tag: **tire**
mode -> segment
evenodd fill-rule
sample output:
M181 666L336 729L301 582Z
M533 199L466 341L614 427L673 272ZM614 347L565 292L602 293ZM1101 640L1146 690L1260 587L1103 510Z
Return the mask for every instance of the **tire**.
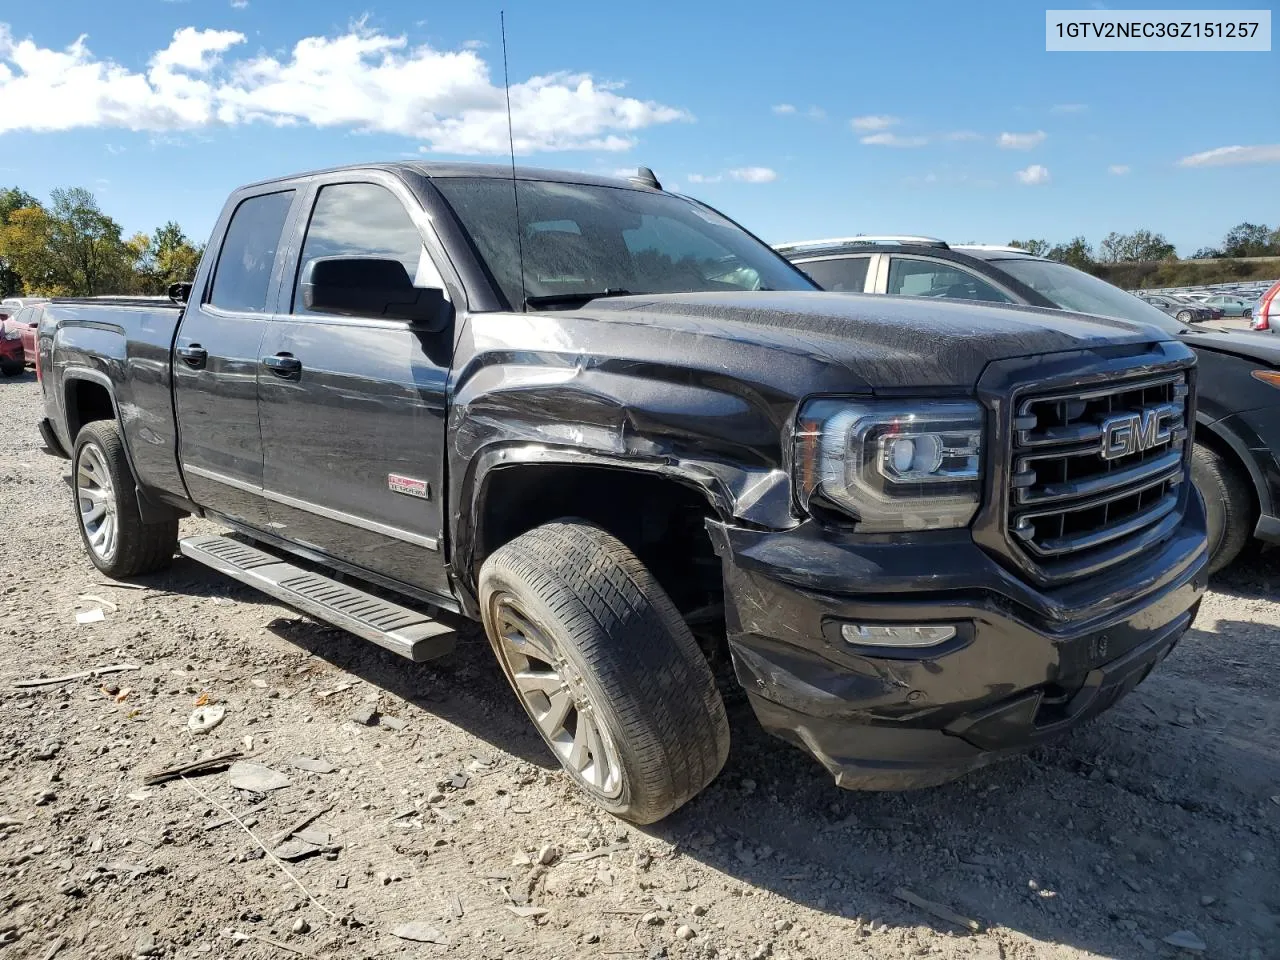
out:
M6 377L12 377L20 375L24 372L25 366L23 363L13 364L6 364L0 365L0 374Z
M1183 323L1189 323L1193 322L1193 314L1189 311L1180 311L1175 315L1175 319Z
M166 568L171 564L177 542L178 522L176 517L157 523L144 523L141 518L135 481L129 466L117 423L103 420L90 422L81 429L76 439L72 456L73 505L82 540L91 560L100 571L112 578L125 578ZM95 545L94 539L109 519L113 528L103 539L103 545ZM100 502L105 504L107 512L97 519L85 511ZM114 540L107 550L106 540ZM96 493L91 483L97 481Z
M1192 466L1192 480L1205 501L1210 555L1209 572L1214 574L1231 563L1250 539L1255 521L1254 495L1248 479L1236 463L1213 449L1197 442L1193 447Z
M1252 308L1245 308L1241 314L1241 318L1245 320L1250 320L1252 317Z
M486 559L479 575L479 593L486 632L510 683L540 734L572 778L603 809L634 824L651 823L671 814L715 779L728 757L729 732L725 710L708 663L671 600L632 551L606 531L586 521L570 518L542 525L509 542ZM589 743L590 765L573 749L579 737ZM564 715L563 728L554 730L555 715Z

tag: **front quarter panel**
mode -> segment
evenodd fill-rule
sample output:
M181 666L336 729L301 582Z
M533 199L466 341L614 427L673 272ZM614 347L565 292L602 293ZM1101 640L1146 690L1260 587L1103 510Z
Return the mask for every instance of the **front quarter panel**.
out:
M569 312L551 313L482 313L469 316L459 336L449 420L450 524L453 535L452 565L460 573L471 569L475 516L487 472L515 462L559 462L623 467L662 474L701 490L719 517L777 529L794 526L788 456L783 444L800 398L795 392L833 392L850 387L850 372L835 373L817 358L781 352L757 344L667 330L626 321L602 321Z

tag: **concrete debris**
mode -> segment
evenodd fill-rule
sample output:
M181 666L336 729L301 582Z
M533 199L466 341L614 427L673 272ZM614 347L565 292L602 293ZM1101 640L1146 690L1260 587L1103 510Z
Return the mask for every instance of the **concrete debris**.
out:
M691 941L696 938L697 934L695 930L690 925L680 925L676 931L676 937L683 941Z
M524 918L538 919L549 913L548 909L534 906L514 905L506 905L505 909L517 917Z
M408 722L401 718L384 714L379 717L379 725L397 731L404 730Z
M61 748L61 744L56 741L51 741L43 744L32 752L32 758L41 761L54 759L58 754Z
M1204 940L1190 930L1179 930L1163 938L1163 942L1176 948L1196 953L1204 953L1208 948Z
M309 772L320 774L327 774L335 772L337 767L328 761L323 759L311 758L303 756L292 757L288 762L296 768Z
M366 726L372 726L377 724L379 717L376 704L368 703L364 703L353 710L348 716L351 721L359 725Z
M246 790L257 793L263 793L284 788L290 786L292 781L286 776L261 764L245 761L234 763L228 772L228 783L234 788Z
M83 625L87 625L103 621L105 617L104 613L101 607L94 607L88 610L77 612L75 615L76 623Z
M981 925L976 921L956 913L946 906L922 897L907 889L899 887L894 892L894 896L903 901L913 905L947 922L974 932L981 931Z
M542 846L538 852L537 863L544 866L549 866L555 863L560 857L560 852L558 847L549 843Z
M206 734L222 723L226 715L226 707L221 705L206 705L195 709L191 714L187 723L188 731L196 735Z
M415 942L428 943L440 945L448 945L449 940L440 930L424 921L413 921L397 927L392 934L398 938Z
M307 934L310 930L310 924L304 917L298 917L291 926L291 931L295 934Z

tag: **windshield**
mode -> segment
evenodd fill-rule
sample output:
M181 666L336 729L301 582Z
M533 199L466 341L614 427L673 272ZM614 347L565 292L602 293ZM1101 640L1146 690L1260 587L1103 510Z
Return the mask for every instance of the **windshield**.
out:
M1000 268L1044 296L1060 308L1083 313L1150 324L1168 332L1180 332L1185 328L1172 318L1135 296L1100 279L1064 264L1050 261L1025 259L1011 259L998 262Z
M527 180L518 181L524 278L522 286L512 181L492 178L435 178L433 182L453 208L512 307L518 310L526 299L531 307L574 308L594 295L763 290L816 290L811 281L770 249L715 212L670 194L614 187Z

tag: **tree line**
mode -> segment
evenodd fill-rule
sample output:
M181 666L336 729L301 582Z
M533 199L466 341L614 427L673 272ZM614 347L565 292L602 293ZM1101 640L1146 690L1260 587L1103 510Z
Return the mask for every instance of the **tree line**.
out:
M1177 260L1176 247L1161 234L1142 229L1129 234L1110 232L1095 249L1082 235L1063 243L1051 244L1045 239L1013 240L1009 245L1026 250L1033 255L1047 257L1085 270L1100 265ZM1230 229L1218 247L1202 247L1191 256L1192 260L1280 256L1280 226L1274 229L1266 225L1243 222Z
M0 189L0 295L87 296L110 294L163 294L171 283L192 280L204 245L193 245L176 222L169 221L150 234L139 232L125 239L121 225L101 210L92 192L83 188L61 188L53 190L46 204L20 188Z

